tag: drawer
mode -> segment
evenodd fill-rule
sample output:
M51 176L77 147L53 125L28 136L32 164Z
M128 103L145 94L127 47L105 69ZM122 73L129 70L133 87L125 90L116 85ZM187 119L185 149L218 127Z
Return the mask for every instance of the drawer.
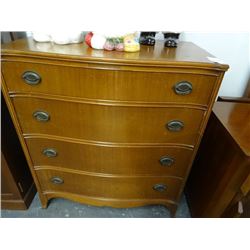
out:
M40 133L94 141L107 142L136 143L176 143L194 145L196 141L205 112L201 110L184 107L164 107L160 108L150 107L114 106L87 104L27 97L14 97L13 101L21 126L23 133L26 134ZM50 119L47 121L38 121L45 119Z
M182 183L181 179L170 177L137 177L123 178L101 177L58 171L51 169L35 170L44 193L57 192L63 192L81 195L91 197L111 199L167 199L175 201L177 198Z
M133 71L119 70L109 70L81 68L66 66L60 66L29 63L17 63L3 62L2 69L9 91L14 92L27 92L40 93L87 98L92 99L130 101L153 102L164 102L208 105L210 99L216 82L216 76L206 75L191 73L187 70L183 69L181 73L171 72L150 72L136 71L140 68L133 68ZM28 71L34 72L39 75L38 84L29 84L24 81L22 75ZM187 82L192 85L192 90L190 94L188 85L178 85L177 91L174 86L181 82ZM36 77L31 75L25 77L36 83ZM183 88L187 88L188 92L179 91Z
M129 147L96 145L86 144L39 138L28 138L26 141L33 163L35 167L46 166L62 167L65 168L90 172L117 175L153 175L166 176L168 175L182 177L186 174L187 168L191 160L193 150L182 147L159 146L155 147L145 147L127 146Z

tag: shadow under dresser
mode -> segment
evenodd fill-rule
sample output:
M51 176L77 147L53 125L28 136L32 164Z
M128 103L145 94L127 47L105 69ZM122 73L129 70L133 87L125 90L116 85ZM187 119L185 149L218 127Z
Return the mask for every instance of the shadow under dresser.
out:
M229 66L209 61L211 55L192 43L180 42L177 48L165 48L163 42L157 42L154 47L142 46L140 52L132 53L100 51L89 48L84 44L77 44L61 46L48 43L37 43L30 39L21 39L2 46L2 84L3 92L37 187L42 205L45 209L50 198L61 197L93 205L119 207L128 207L152 204L162 204L168 207L174 215L188 175L224 74Z

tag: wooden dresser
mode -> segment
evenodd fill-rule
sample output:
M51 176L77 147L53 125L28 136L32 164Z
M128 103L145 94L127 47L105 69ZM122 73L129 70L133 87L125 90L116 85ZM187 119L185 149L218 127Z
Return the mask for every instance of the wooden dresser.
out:
M35 185L32 177L19 140L12 121L4 99L1 91L1 176L1 210L5 209L12 210L23 210L28 209L36 193ZM20 36L25 37L25 32L1 32L1 44L20 38Z
M250 98L245 104L243 99L236 98L235 101L225 98L218 98L223 101L216 102L211 115L199 149L187 182L186 188L186 192L191 213L193 217L250 217Z
M36 193L36 189L26 160L14 127L7 108L4 98L1 95L1 210L5 209L16 210L24 210L28 208L32 201Z
M140 52L133 53L113 52L94 50L83 44L65 45L54 45L50 43L37 43L30 39L22 39L2 46L2 86L4 95L40 195L42 205L45 209L50 198L61 197L98 206L128 207L152 204L165 204L174 215L182 192L224 74L228 66L210 61L208 57L212 57L209 53L191 43L181 42L177 48L164 48L163 42L157 42L155 47L142 46Z

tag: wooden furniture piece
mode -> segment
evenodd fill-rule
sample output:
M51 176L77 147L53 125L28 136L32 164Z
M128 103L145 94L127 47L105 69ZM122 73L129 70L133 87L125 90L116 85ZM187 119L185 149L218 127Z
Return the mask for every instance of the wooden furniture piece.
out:
M236 98L234 103L231 98L218 98L224 102L216 102L211 115L207 127L191 171L186 187L187 200L190 206L191 213L193 217L249 217L250 205L249 199L250 193L250 103L243 103Z
M39 192L42 205L45 209L50 198L62 197L94 205L120 207L127 207L151 204L165 204L174 214L213 104L225 71L229 66L209 61L210 54L193 44L184 42L179 44L178 48L164 48L164 42L157 42L154 47L141 46L141 52L129 53L94 50L83 44L78 44L62 46L49 43L37 43L30 39L23 39L4 45L2 49L2 84L5 97Z
M1 209L26 209L28 208L36 193L36 189L26 160L16 133L14 126L12 122L4 99L1 92ZM8 41L14 40L21 37L25 37L24 32L1 32L1 43L10 42Z
M240 187L239 191L236 193L234 197L225 210L222 215L222 217L226 217L229 218L233 217L250 218L250 176L249 174L247 178L245 181Z
M246 97L229 97L219 96L217 100L218 101L222 102L222 101L226 102L241 103L250 103L250 98Z
M9 114L4 98L2 96L1 101L1 209L26 209L28 208L36 193L36 189L26 160L14 127Z
M250 100L250 80L249 78L247 86L245 90L244 97L248 97Z

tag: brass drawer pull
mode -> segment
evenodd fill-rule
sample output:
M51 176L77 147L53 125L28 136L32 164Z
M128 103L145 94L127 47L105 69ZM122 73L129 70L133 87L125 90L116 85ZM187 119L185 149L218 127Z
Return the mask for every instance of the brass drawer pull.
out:
M153 187L153 189L159 192L164 192L167 188L168 187L164 184L155 184Z
M33 113L33 116L37 121L46 122L50 120L50 116L47 112L43 111L37 111Z
M166 156L164 156L160 159L160 163L162 166L166 166L169 167L174 163L174 159L170 157Z
M172 131L177 132L183 129L184 125L184 123L178 120L175 120L168 122L166 126L168 130Z
M49 180L54 184L59 185L64 183L63 179L59 177L53 177Z
M29 71L27 71L23 73L22 77L25 82L30 85L36 85L40 83L41 82L41 78L40 75L35 72Z
M186 81L181 81L183 82L180 82L176 84L175 83L174 89L175 93L179 95L187 95L191 93L192 91L192 85L191 83Z
M42 153L47 157L51 158L52 157L56 157L57 155L57 151L51 148L48 148L44 149Z

